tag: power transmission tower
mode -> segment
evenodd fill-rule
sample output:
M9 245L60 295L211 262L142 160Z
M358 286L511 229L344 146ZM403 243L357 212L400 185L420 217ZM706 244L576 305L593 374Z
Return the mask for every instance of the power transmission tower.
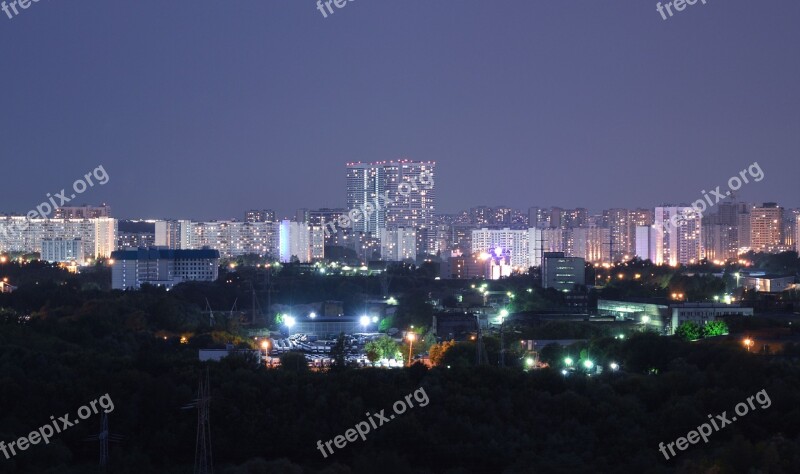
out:
M205 299L206 305L206 311L204 312L208 312L209 316L209 326L213 328L215 323L215 320L214 315L209 302L207 298Z
M109 456L109 442L120 442L124 437L110 432L107 413L103 413L101 417L101 431L98 433L87 438L86 441L100 441L100 462L99 460L100 473L104 474L108 472Z
M614 258L614 241L613 230L610 226L609 229L609 242L605 242L604 244L609 246L609 261L612 266L613 266L615 261ZM601 255L601 260L602 258L602 253Z
M549 242L544 237L544 229L541 229L541 237L536 241L540 243L539 248L539 261L540 265L539 266L540 285L543 289L545 286L545 271L544 246L545 242Z
M199 383L198 396L193 402L182 408L187 409L197 408L198 418L195 459L194 474L213 474L213 466L212 451L210 429L210 390L208 368L204 376L202 375Z
M108 437L109 433L108 424L108 418L106 413L103 413L101 421L102 425L100 433L98 434L100 441L100 472L103 473L107 472L108 458Z
M480 315L476 313L477 330L476 345L476 365L488 364L488 357L486 353L482 335L482 330L480 324Z
M501 319L500 334L500 367L503 368L505 367L505 352L504 331L504 327L505 321Z

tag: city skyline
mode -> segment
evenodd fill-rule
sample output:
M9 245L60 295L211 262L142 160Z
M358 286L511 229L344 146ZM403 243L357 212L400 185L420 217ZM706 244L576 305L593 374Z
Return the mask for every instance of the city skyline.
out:
M7 85L0 97L0 362L3 376L0 457L2 472L312 473L744 472L800 472L797 420L800 415L800 107L800 2L789 0L511 1L350 0L266 1L85 1L0 0L0 48Z

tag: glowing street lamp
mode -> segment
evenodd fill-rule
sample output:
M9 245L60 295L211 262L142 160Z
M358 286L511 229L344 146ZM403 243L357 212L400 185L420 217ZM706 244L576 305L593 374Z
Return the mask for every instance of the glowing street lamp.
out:
M535 361L534 360L533 358L529 357L530 358L526 358L525 362L527 367L529 367L529 368L533 366Z
M584 361L584 367L589 370L593 368L594 364L592 361L587 359L588 360Z
M617 363L613 362L610 365L611 370L614 371L618 370L619 369L619 365Z
M574 362L572 358L568 357L564 359L564 362L566 365L571 367L572 366Z
M370 319L368 316L364 315L365 316L361 316L360 321L361 326L366 330L367 327L370 323Z
M315 312L311 312L309 315L309 318L313 319L316 318L317 314Z
M416 335L412 332L411 332L407 334L407 339L409 342L409 350L408 365L410 368L411 364L412 358L412 353L413 343L416 337Z
M744 338L743 344L747 347L747 351L750 352L751 347L754 345L754 341L750 338L746 338L745 340Z
M290 329L295 326L297 320L293 317L285 314L283 319L286 326L286 327Z

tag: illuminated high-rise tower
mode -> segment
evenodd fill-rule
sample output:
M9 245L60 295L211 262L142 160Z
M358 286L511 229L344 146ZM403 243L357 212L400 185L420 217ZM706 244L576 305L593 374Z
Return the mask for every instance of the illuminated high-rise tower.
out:
M702 230L701 222L702 218L692 207L684 206L664 206L655 208L654 227L656 231L655 240L655 264L666 264L674 266L681 264L685 265L699 262L702 257Z
M435 205L435 162L425 161L398 160L367 163L347 163L347 207L355 218L351 224L355 232L376 232L380 229L414 228L417 233L417 252L422 253L436 253L436 238L434 225ZM352 210L367 211L358 212Z

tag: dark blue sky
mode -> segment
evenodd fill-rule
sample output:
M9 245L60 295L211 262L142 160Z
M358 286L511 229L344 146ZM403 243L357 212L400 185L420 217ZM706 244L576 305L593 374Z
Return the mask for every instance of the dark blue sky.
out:
M787 207L800 207L800 1L707 0L663 22L652 0L355 0L325 20L312 0L97 0L65 1L42 0L10 20L0 12L0 62L3 74L0 108L1 211L25 212L102 163L111 181L84 193L81 202L109 201L118 217L240 218L246 208L275 208L287 213L299 207L344 206L344 162L407 158L438 161L438 208L444 212L481 204L609 208L692 201L758 160L766 179L743 187L741 198L754 201L775 200Z

